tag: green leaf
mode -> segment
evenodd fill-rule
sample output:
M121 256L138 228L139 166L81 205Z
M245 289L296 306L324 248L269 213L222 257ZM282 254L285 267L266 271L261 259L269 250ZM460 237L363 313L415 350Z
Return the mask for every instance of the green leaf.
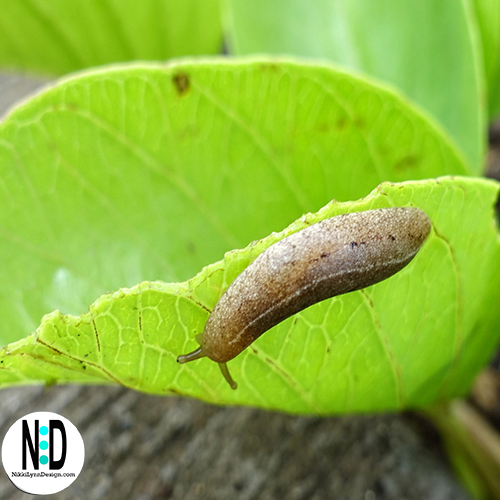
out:
M7 265L0 267L1 346L34 332L42 316L53 309L80 315L101 294L148 280L181 281L192 277L204 266L221 259L225 252L282 229L307 211L316 211L332 199L347 200L363 197L384 180L422 179L448 174L468 173L456 152L438 130L398 95L341 71L324 66L263 60L232 62L221 58L210 62L169 65L141 65L102 70L64 80L15 110L0 126L0 257Z
M359 411L392 410L429 405L437 401L465 394L475 374L485 364L500 336L500 315L495 307L500 289L500 238L492 219L494 202L499 192L499 183L483 180L443 178L434 180L396 184L384 183L367 198L349 203L332 202L318 213L305 216L281 233L274 234L241 250L228 253L222 262L209 266L193 279L181 284L147 283L102 297L81 317L64 316L58 311L46 316L35 334L4 349L0 361L4 384L44 381L97 383L116 382L132 388L157 394L175 393L194 396L216 404L242 404L289 412L326 414ZM228 284L260 253L276 241L315 222L343 213L382 207L416 205L429 213L434 230L423 248L409 266L388 280L366 289L321 302L286 320L265 334L229 364L240 388L233 392L222 378L217 364L205 358L181 367L176 362L177 355L196 347L192 337L202 330L209 313Z
M498 236L492 222L492 207L498 187L490 180L445 179L383 186L366 199L345 204L334 202L308 219L313 221L350 211L393 205L417 205L427 211L437 229L417 259L404 272L368 290L319 304L268 332L250 349L229 364L241 387L232 393L213 362L205 360L179 367L175 357L195 347L194 335L202 330L209 311L228 284L266 246L304 225L301 219L282 234L274 235L305 213L316 211L333 199L347 201L363 197L384 180L420 179L468 172L456 150L437 127L398 94L328 66L264 59L256 60L187 62L171 65L143 64L100 70L66 79L14 110L0 126L0 250L1 336L7 345L0 358L0 383L4 385L32 383L117 383L154 393L181 392L219 403L242 403L294 412L334 412L415 406L462 392L493 349L498 329L492 301L498 300ZM252 246L228 254L223 261L198 271L223 257L223 253L266 237ZM79 318L97 296L122 287L135 287L101 298ZM49 314L37 330L42 315L57 308L62 311Z
M228 0L229 10L227 15L230 45L236 54L268 53L277 54L289 54L314 58L328 59L388 82L400 88L408 97L428 111L443 125L463 151L474 173L482 172L485 137L485 104L483 96L483 74L480 60L482 56L473 29L474 14L466 1L446 0L422 0L415 2L403 2L391 0L315 0L308 2L297 0L254 0L250 2L243 0Z
M490 96L489 104L490 116L491 120L500 118L500 64L498 65L496 74L492 82L490 89L491 89Z
M500 112L500 0L474 0L474 6L481 38L484 62L484 68L488 90L489 112L491 120Z
M222 46L222 36L220 23L219 0L107 0L2 0L0 23L0 66L48 74L61 74L79 69L113 62L135 60L162 60L178 56L219 53Z

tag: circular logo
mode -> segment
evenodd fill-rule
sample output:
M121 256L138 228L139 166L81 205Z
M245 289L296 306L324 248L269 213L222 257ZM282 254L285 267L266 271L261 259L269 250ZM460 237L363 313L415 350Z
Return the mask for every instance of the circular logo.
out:
M2 462L8 477L17 488L29 494L53 494L61 491L73 483L78 476L83 466L84 460L84 444L80 432L69 420L55 413L49 412L35 412L22 417L11 426L5 436L2 446Z

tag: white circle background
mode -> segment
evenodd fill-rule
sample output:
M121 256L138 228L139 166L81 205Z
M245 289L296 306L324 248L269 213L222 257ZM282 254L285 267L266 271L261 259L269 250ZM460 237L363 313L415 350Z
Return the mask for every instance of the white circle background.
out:
M85 453L83 440L79 431L68 419L56 413L48 412L35 412L22 417L13 424L6 433L2 446L2 462L9 478L18 489L31 494L53 494L61 491L73 483L80 473L83 466ZM30 455L27 452L27 469L22 471L22 420L27 420L30 431L33 434L34 422L37 418L40 423L40 427L49 425L49 420L61 420L65 427L67 442L67 451L65 463L61 469L51 471L48 464L39 466L38 470L33 469ZM32 472L61 473L61 477L13 477L12 472ZM73 473L73 477L63 475ZM58 431L55 435L56 440L58 436ZM47 453L41 450L41 454ZM44 435L39 437L43 439Z

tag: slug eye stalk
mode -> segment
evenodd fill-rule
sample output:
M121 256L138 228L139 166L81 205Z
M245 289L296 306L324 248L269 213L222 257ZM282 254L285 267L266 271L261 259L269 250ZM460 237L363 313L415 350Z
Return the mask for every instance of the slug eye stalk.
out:
M200 346L199 348L187 354L178 356L177 361L178 363L182 364L202 358L207 356L203 353L202 347Z

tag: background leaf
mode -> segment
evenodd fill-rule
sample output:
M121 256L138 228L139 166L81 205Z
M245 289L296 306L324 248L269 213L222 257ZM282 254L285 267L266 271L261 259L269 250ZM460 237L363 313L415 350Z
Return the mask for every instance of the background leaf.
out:
M2 13L0 17L0 65L7 67L45 74L61 74L84 68L114 62L142 59L162 60L178 56L219 53L222 47L222 37L220 21L219 0L102 0L3 0L1 5Z
M468 169L440 131L400 96L331 67L265 59L237 61L219 60L163 66L154 64L106 69L64 80L16 109L0 126L0 257L4 265L0 269L0 311L3 320L0 335L3 346L35 331L43 315L55 309L78 316L101 294L147 280L180 281L193 277L203 266L221 259L225 252L284 228L305 212L317 210L333 199L350 200L366 195L383 180L423 179L448 174L466 174Z
M474 0L474 5L481 37L484 59L484 67L488 91L489 110L490 118L493 119L500 113L500 0Z
M315 0L308 2L301 0L278 0L271 2L264 0L228 0L229 9L228 20L230 45L236 54L266 53L294 55L332 60L344 66L358 70L395 85L414 101L427 110L443 125L463 151L475 173L482 172L485 136L485 107L483 83L482 57L475 29L475 15L468 1L445 0L439 1L398 2L393 0Z
M492 82L491 86L490 115L492 119L497 119L500 114L500 63L497 68L497 72Z
M134 389L161 394L186 394L219 404L243 404L296 413L326 414L359 411L392 410L429 405L437 401L465 394L475 374L487 361L500 337L500 314L496 307L500 286L500 237L493 221L493 206L499 191L499 183L483 180L442 178L438 180L382 185L364 200L345 203L333 202L316 214L310 214L279 234L274 234L242 250L228 253L223 261L206 268L196 277L183 284L148 283L101 298L81 318L65 317L56 311L45 318L36 334L5 349L0 359L0 373L5 384L47 381L117 382ZM206 358L180 367L175 357L195 347L194 334L201 331L211 309L230 282L263 250L281 238L310 224L341 213L391 206L417 206L429 213L434 230L422 249L411 264L391 278L374 286L322 302L286 320L265 334L228 364L240 387L233 392L223 379L216 364ZM54 367L63 366L58 374Z

